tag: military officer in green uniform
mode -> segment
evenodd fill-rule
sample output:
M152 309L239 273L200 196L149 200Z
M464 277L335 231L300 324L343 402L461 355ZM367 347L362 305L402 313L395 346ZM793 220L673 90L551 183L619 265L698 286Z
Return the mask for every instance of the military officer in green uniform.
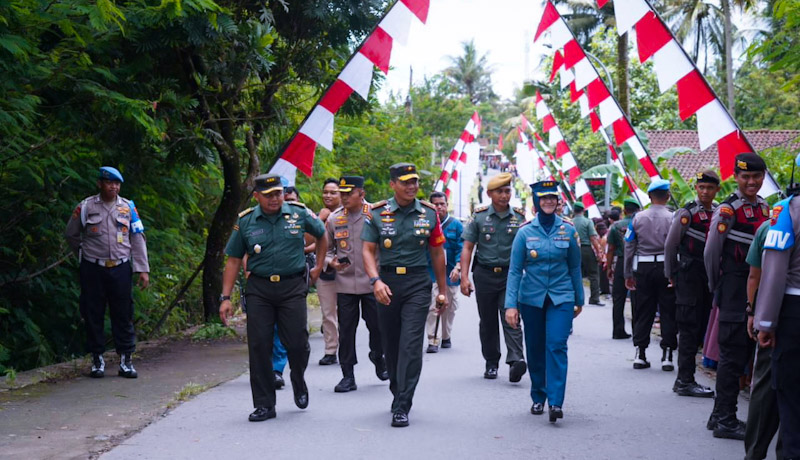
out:
M525 213L523 209L510 207L512 174L502 173L490 178L487 188L491 201L490 205L476 208L473 215L467 223L463 234L464 244L461 257L461 272L467 274L472 260L473 250L477 247L473 272L479 316L479 333L485 365L484 379L496 379L501 355L499 331L501 321L507 350L506 363L510 365L509 378L510 382L519 382L526 371L527 367L523 358L522 331L511 327L506 321L504 312L507 277L512 244L520 226L525 222ZM461 292L467 297L471 294L472 286L467 276L461 276Z
M428 272L427 252L429 251L439 292L445 292L447 288L445 277L445 255L442 246L445 239L433 204L415 199L419 189L419 177L414 164L400 163L390 167L390 185L394 192L393 198L373 204L362 231L364 267L378 302L378 318L393 399L392 406L392 426L403 427L409 424L408 414L411 408L414 391L419 380L422 364L422 349L425 336L425 326L430 304L431 281ZM443 295L440 299L441 308L446 308L447 300Z
M578 233L580 240L581 248L583 277L589 279L590 283L590 293L589 304L597 306L605 306L600 300L600 284L598 260L602 259L603 249L601 245L599 236L591 219L586 217L584 204L577 200L574 204L574 212L573 223Z
M248 349L249 353L251 389L255 410L249 417L250 422L263 421L275 417L275 383L271 361L275 324L281 342L286 349L291 370L291 381L296 405L302 410L308 406L308 390L304 378L310 352L308 338L306 297L309 290L305 277L304 233L308 233L317 239L316 249L317 265L310 271L310 284L314 283L321 272L327 249L324 226L316 216L302 204L297 202L285 202L280 176L271 174L256 176L253 195L259 205L241 212L226 247L227 260L223 275L223 287L220 302L220 317L225 324L232 313L230 297L244 256L248 255L247 269L251 273L246 286Z

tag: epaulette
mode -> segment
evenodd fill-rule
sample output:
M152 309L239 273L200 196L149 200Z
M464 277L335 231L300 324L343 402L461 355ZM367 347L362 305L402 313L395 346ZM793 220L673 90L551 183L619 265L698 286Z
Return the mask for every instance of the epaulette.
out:
M562 220L567 223L573 226L574 226L574 223L572 219L568 217L564 216L561 216Z
M527 215L526 214L524 208L520 207L514 207L513 210L519 214L523 216Z
M431 209L436 210L436 208L433 204L428 201L424 200L419 200L421 204Z
M288 204L306 209L308 209L306 205L302 203L294 201L290 202L288 202Z
M366 215L370 215L371 207L371 205L367 203L366 202L363 206L362 210L362 214Z
M378 202L372 204L371 207L372 210L385 206L388 202L387 200L382 200Z
M482 206L481 206L474 208L473 213L478 213L483 212L489 209L489 207L488 205L484 205Z
M251 208L246 209L239 213L237 217L241 218L249 214L255 210L255 207L251 207Z
M697 206L697 202L693 200L694 201L691 201L684 206L684 209L691 212L692 209Z

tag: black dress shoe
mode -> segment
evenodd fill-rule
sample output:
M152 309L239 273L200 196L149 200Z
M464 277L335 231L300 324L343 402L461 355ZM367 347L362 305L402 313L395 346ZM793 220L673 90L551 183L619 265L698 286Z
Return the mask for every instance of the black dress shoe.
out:
M626 332L621 332L623 333L614 333L612 336L613 339L618 340L628 339L631 338L631 335Z
M274 371L274 385L276 390L280 390L281 389L285 386L285 382L283 378L282 373L278 371Z
M693 381L688 383L684 382L677 378L672 390L681 396L704 398L712 398L714 395L714 391Z
M257 407L254 412L251 413L248 418L250 422L259 422L274 418L276 417L276 412L274 408L261 407Z
M433 344L429 344L427 348L426 353L438 353L439 349L439 346Z
M337 393L343 393L357 390L357 386L354 377L350 376L351 377L346 376L335 386L334 391Z
M542 403L533 403L530 410L532 415L539 415L543 414L544 410L544 404Z
M602 307L605 306L605 303L603 303L598 300L594 301L590 301L589 304L590 305Z
M389 375L388 371L386 367L385 359L382 355L376 358L374 358L370 353L370 359L375 367L375 373L379 380L384 381L389 380Z
M487 379L497 379L498 375L498 371L497 367L487 368L484 374L484 378Z
M441 343L441 348L446 349L451 348L452 346L451 339L443 339Z
M404 412L397 412L393 413L391 425L393 427L405 427L409 426L409 420L408 415Z
M304 409L308 407L309 399L308 390L305 382L302 382L301 388L297 388L293 385L294 396L294 400L297 407L301 409Z
M331 355L327 354L320 359L319 364L320 365L330 365L337 364L337 360L336 355L330 354Z
M713 437L718 438L740 440L745 440L746 424L734 417L732 417L727 420L720 420L717 424L713 432Z
M550 406L549 411L549 421L550 423L554 423L559 419L563 418L563 412L560 406Z
M527 366L524 360L520 360L515 362L510 365L509 377L509 381L513 383L519 382L527 370Z

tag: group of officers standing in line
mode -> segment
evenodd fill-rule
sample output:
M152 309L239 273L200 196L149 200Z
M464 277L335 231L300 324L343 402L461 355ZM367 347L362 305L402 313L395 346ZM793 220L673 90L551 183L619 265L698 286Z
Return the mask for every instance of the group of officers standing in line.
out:
M532 185L536 217L526 224L524 210L510 207L512 175L504 173L491 178L486 189L492 204L477 208L460 235L461 226L447 215L446 196L434 194L431 203L417 199L420 179L413 164L399 163L389 169L394 197L371 205L365 201L363 177L343 176L336 187L342 206L325 214L325 224L300 202L284 202L282 178L273 174L257 176L253 196L259 205L241 212L227 246L219 317L226 323L233 310L230 298L243 258L247 257L248 342L254 407L251 422L275 417L275 382L270 358L275 330L287 351L296 406L308 407L308 390L303 375L309 359L306 300L308 289L329 266L335 272L340 362L344 376L335 391L354 391L355 335L360 312L370 330L370 357L381 380L387 372L392 394L392 426L406 426L422 363L422 343L427 332L430 353L449 346L457 287L468 297L474 290L467 274L471 264L480 319L479 332L487 379L497 379L500 356L499 327L503 326L510 380L515 383L530 369L534 415L542 413L545 400L550 404L550 422L560 417L566 379L566 343L573 318L580 313L584 300L581 282L581 237L571 221L560 218L557 183L543 182ZM800 255L794 242L800 238L800 202L792 200L795 188L772 211L758 194L767 166L757 153L737 155L734 175L738 189L718 206L713 203L721 182L714 171L703 171L696 176L697 199L672 213L665 207L670 200L669 181L654 181L648 190L652 205L642 212L634 201L625 201L626 218L611 227L608 267L614 278L614 334L619 332L618 300L625 304L620 285L633 293L634 369L650 368L646 353L656 312L661 314L662 370L672 371L672 353L678 351L678 376L672 389L681 396L713 397L715 392L695 382L696 355L713 305L716 309L720 354L714 407L707 425L715 437L745 439L748 458L763 458L780 421L782 458L800 457L800 399L796 390L800 377ZM142 288L149 282L143 226L133 203L118 196L122 175L114 168L102 167L97 181L100 193L78 204L65 232L72 247L81 254L81 311L88 326L88 346L93 355L92 377L103 377L101 317L107 302L111 307L114 338L121 359L119 375L136 378L131 359L134 346L130 276L136 271ZM739 379L748 364L752 339L758 338L758 349L748 423L736 419ZM306 276L306 234L315 239L316 264ZM526 323L525 341L530 364L524 361L519 317ZM623 244L614 236L628 221ZM443 324L441 343L436 340L439 322Z

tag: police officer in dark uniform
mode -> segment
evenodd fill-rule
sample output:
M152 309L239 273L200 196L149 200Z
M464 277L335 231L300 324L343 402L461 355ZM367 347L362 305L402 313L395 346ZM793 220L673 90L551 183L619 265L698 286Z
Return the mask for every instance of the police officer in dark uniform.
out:
M442 246L445 240L434 205L416 198L419 187L419 176L414 164L398 163L390 167L390 185L394 192L394 197L374 204L362 231L364 266L378 303L378 319L383 340L383 348L390 381L390 389L394 397L392 404L392 426L401 427L408 426L414 391L419 380L422 364L422 350L425 333L425 325L430 303L431 284L426 253L429 252L440 292L446 292L445 269L445 256ZM446 308L447 300L441 295L440 300L442 308Z
M762 277L757 300L754 324L758 331L759 346L766 348L774 347L772 354L772 381L776 392L784 459L800 459L800 364L800 287L800 213L800 200L794 195L789 198L777 203L773 211L771 225L765 241L762 264Z
M271 361L275 323L281 342L286 349L291 370L290 378L297 407L304 410L308 404L308 390L304 378L310 352L308 340L306 299L309 287L305 279L304 233L308 233L317 239L316 249L317 263L310 273L310 283L314 284L322 269L327 249L324 226L320 220L302 204L297 202L284 202L280 175L266 174L256 177L253 195L259 205L241 212L226 247L227 260L223 275L223 285L220 308L220 317L225 324L232 313L230 296L244 256L248 255L247 269L251 272L246 286L248 344L251 388L255 410L249 417L250 422L263 421L275 417L275 382Z
M758 194L765 176L766 164L760 156L754 153L745 153L735 156L734 177L739 188L714 211L704 252L705 265L710 289L714 294L719 310L719 330L718 337L720 356L717 372L715 405L707 425L716 437L743 440L745 435L745 424L736 417L740 375L744 373L749 353L746 306L747 300L746 287L749 271L746 256L757 229L769 217L769 206Z
M665 257L664 270L674 287L676 296L676 318L679 336L678 355L678 376L672 389L679 395L696 397L711 398L714 394L711 389L700 385L695 381L696 355L706 330L713 300L708 285L703 258L706 238L715 206L714 199L720 187L720 178L712 169L697 173L695 188L697 192L697 199L690 202L673 214L673 219L665 244Z
M485 365L484 379L497 379L501 354L499 332L500 323L502 327L507 351L506 362L510 365L509 378L510 382L519 382L527 369L523 354L523 336L521 330L512 328L505 319L504 309L509 262L513 241L520 227L525 222L525 213L523 209L510 207L512 174L502 173L491 178L488 183L487 192L491 200L491 205L476 208L472 216L465 226L463 235L464 243L460 261L462 274L468 273L472 258L473 250L477 247L473 272L476 290L476 298L480 320L479 325L479 333ZM461 293L466 296L471 295L472 287L468 276L461 275Z
M651 367L644 352L649 345L651 332L656 313L660 312L661 325L662 371L674 371L672 352L677 346L677 338L675 322L675 297L674 290L664 275L664 244L672 219L672 212L666 208L670 195L670 181L658 179L651 183L648 189L651 205L647 210L637 213L629 225L625 238L625 255L624 272L626 287L634 292L633 305L634 314L633 341L636 351L633 365L634 369L645 369Z
M86 325L88 351L92 354L91 378L104 377L105 365L103 354L105 350L104 326L105 308L109 305L112 332L116 350L120 357L118 375L128 378L137 378L138 374L132 363L132 354L135 350L135 334L133 322L132 273L139 273L139 286L143 289L149 285L149 266L144 229L133 201L120 197L119 193L123 177L117 169L108 166L100 168L97 183L100 193L85 199L75 208L65 230L65 236L70 247L80 257L80 311Z

